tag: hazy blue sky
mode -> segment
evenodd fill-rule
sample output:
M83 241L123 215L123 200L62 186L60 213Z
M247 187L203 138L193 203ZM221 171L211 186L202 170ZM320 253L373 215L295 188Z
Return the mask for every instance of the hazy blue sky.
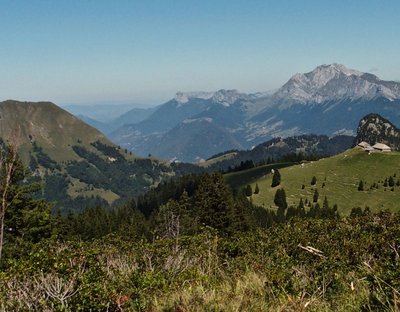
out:
M369 71L386 80L400 80L400 1L368 0L268 1L178 0L104 1L98 0L0 1L0 100L12 98L22 100L50 100L59 104L95 102L133 102L145 104L158 104L174 96L176 91L211 91L223 88L249 92L278 88L296 72L307 72L319 65L336 62L363 71Z

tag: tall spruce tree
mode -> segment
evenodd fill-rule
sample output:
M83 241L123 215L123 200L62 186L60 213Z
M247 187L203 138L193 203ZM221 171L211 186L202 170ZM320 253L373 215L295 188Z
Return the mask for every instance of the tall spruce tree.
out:
M310 184L313 185L315 185L317 181L316 177L314 176L313 176Z
M17 149L15 145L5 145L1 142L0 147L0 193L1 197L0 210L0 262L2 257L3 245L6 237L7 244L22 238L26 241L31 241L36 242L43 238L51 235L50 216L50 205L42 200L35 199L34 196L40 189L40 185L27 183L25 178L25 169L18 157L17 153ZM7 233L4 232L7 228Z
M281 177L280 173L278 169L275 169L273 175L272 180L271 187L275 187L279 185L280 185L281 181Z
M388 185L391 187L393 187L395 184L394 178L391 176L390 176L388 181Z
M287 208L286 195L285 191L282 187L282 189L278 189L275 194L274 201L275 205L279 207L280 208L286 209Z
M226 230L230 226L230 222L229 218L232 214L233 206L234 204L232 195L221 174L219 173L213 173L211 174L205 174L201 179L197 190L195 194L195 208L198 214L200 223L207 226L210 226L218 230Z
M249 185L247 185L246 190L245 192L247 197L252 196L253 192L251 186Z
M313 202L316 203L318 202L319 194L317 189L315 189L313 197Z

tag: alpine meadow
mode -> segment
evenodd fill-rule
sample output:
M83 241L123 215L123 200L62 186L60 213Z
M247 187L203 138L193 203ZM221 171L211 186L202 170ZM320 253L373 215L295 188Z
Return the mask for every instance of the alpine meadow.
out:
M24 1L5 1L0 4L0 70L0 228L0 311L136 311L140 312L243 311L400 311L400 57L400 22L400 3L394 0L336 1L182 1Z

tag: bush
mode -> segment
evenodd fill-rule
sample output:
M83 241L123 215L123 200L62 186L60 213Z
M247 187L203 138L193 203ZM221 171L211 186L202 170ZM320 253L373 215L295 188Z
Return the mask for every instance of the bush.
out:
M19 246L18 257L8 257L0 275L0 306L7 311L26 310L79 311L117 311L122 310L143 311L244 310L265 311L287 310L294 311L302 310L307 303L312 311L347 310L350 306L353 311L368 310L382 311L395 306L396 298L392 292L400 287L400 268L396 263L400 233L400 215L391 213L367 214L359 209L351 218L339 220L294 218L265 230L259 230L230 236L219 236L217 232L210 229L199 235L157 240L150 242L122 239L114 234L100 240L84 242L71 239L67 241L45 240L38 244Z

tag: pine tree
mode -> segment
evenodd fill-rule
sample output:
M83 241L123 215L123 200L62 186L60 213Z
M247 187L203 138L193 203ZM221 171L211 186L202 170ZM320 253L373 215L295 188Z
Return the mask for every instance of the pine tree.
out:
M274 201L275 205L284 210L287 208L286 195L285 190L283 189L278 189L275 194Z
M315 213L315 217L320 218L321 216L321 209L319 204L317 202L314 207Z
M328 210L329 210L329 204L326 196L325 196L323 204L323 209Z
M317 189L315 189L313 197L313 202L315 203L319 202L318 201L319 194Z
M317 181L316 177L314 176L313 176L311 181L311 185L315 185Z
M225 230L229 227L230 223L229 217L232 213L233 205L233 198L231 193L224 181L221 173L214 173L212 174L206 174L202 176L197 190L195 194L195 205L196 213L198 214L200 223L214 228L218 230Z
M259 194L259 189L258 184L256 184L254 192L254 194Z
M280 185L281 181L281 177L280 173L278 169L275 169L274 172L272 180L271 187L275 187L279 185Z
M295 207L291 206L289 206L286 213L286 220L290 220L292 218L297 216L297 211Z
M18 157L16 145L5 146L1 144L0 149L0 193L2 198L0 206L0 262L2 255L2 250L4 239L10 244L14 241L22 238L26 241L38 242L42 238L47 237L51 235L50 211L51 208L49 204L43 200L34 198L34 196L40 189L40 185L36 183L25 183L25 172L24 167ZM8 229L6 234L4 229Z
M249 185L247 185L245 193L247 197L252 196L253 192L251 186Z
M391 176L390 175L388 182L389 186L392 187L395 185L394 178Z
M197 220L194 216L191 215L191 205L192 207L191 199L188 194L189 193L185 190L184 190L181 195L178 202L179 211L178 212L180 219L180 232L183 234L192 234L196 232L198 227Z
M298 203L296 215L300 217L304 217L306 214L304 205L303 200L304 199L300 198L299 205Z
M323 218L327 218L331 217L331 213L328 201L326 196L325 196L321 212L321 214Z
M359 183L358 187L358 191L364 191L364 184L362 180L360 180Z

